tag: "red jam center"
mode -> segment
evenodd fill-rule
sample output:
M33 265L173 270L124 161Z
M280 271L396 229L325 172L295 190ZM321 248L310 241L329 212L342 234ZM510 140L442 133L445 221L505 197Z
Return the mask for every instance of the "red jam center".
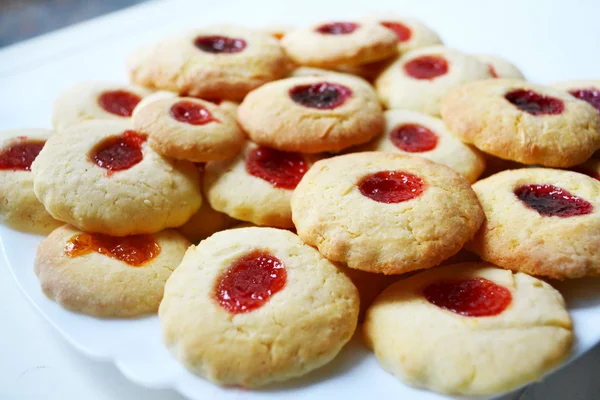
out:
M237 38L229 38L229 37L213 35L214 36L199 36L194 41L194 45L201 50L205 52L219 54L228 54L237 53L243 51L247 45L245 40Z
M246 168L249 174L262 179L270 183L275 187L292 190L296 187L308 169L308 165L303 156L299 153L286 152L264 147L260 147L251 151L246 160Z
M439 307L467 317L481 317L498 315L508 307L512 300L511 292L506 288L484 278L475 279L441 282L434 283L429 285L423 290L423 294L427 301Z
M391 30L395 33L399 41L402 42L408 41L412 35L411 29L404 25L398 22L381 22L381 26L382 25Z
M97 165L112 172L129 169L143 160L142 145L146 140L146 136L140 134L131 130L129 130L118 136L110 137L97 145L92 154L92 158Z
M358 24L350 22L333 22L335 23L324 24L318 27L317 27L316 31L322 34L336 35L340 35L349 34L355 31L359 26Z
M132 114L134 109L141 100L141 97L133 93L123 90L116 90L114 91L107 91L102 93L98 98L98 104L106 111L113 114L125 117L130 117Z
M536 210L540 215L545 216L571 217L590 214L593 210L592 204L581 198L573 195L564 189L548 184L530 184L522 186L515 190L515 195L530 208Z
M398 148L407 152L423 152L432 150L436 147L438 139L434 132L424 126L417 124L403 124L393 129L391 133L391 142Z
M497 78L499 77L493 65L492 64L488 64L488 68L490 73L493 78Z
M562 113L564 109L564 104L562 100L547 96L542 95L530 90L517 89L506 94L505 97L508 101L519 109L532 115L554 115Z
M600 113L600 90L591 88L589 89L583 89L570 91L570 94L577 98L587 102L591 105Z
M415 79L426 80L430 80L448 73L448 63L445 58L438 56L421 56L410 61L404 65L404 69L407 74Z
M399 171L381 171L364 177L358 184L358 188L363 195L375 201L383 203L398 203L410 200L419 196L425 190L425 183L422 179L415 175L410 173Z
M289 94L293 101L301 105L312 108L323 109L333 109L343 104L352 94L351 89L341 85L324 82L320 82L309 85L296 86L290 90Z
M161 251L161 247L155 240L152 235L137 235L122 237L115 237L107 235L95 233L80 233L70 238L65 247L65 254L71 257L78 257L89 253L93 251L124 262L132 266L141 266L156 257Z
M215 295L219 304L229 312L234 314L249 312L258 308L265 304L271 296L283 289L286 283L287 276L284 264L277 258L267 253L258 250L250 253L235 262L220 278L215 289Z
M17 170L30 171L31 165L45 144L45 141L39 140L29 140L24 137L20 137L18 142L8 146L0 150L0 170Z
M180 101L172 105L169 112L171 117L180 122L195 125L203 125L212 122L219 122L205 107L200 104L190 101Z

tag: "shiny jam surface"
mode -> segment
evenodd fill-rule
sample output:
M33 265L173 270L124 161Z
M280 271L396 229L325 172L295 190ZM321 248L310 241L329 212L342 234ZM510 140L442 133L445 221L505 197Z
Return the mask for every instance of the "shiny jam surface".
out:
M156 257L161 252L161 248L152 235L135 235L123 237L115 237L107 235L95 233L81 233L71 237L65 246L64 252L70 257L78 257L89 253L93 251L124 262L132 266L141 266Z
M391 30L395 33L399 41L402 42L408 41L411 38L412 34L411 30L405 25L398 22L381 22L381 26L382 25Z
M230 267L219 279L215 288L215 296L220 305L230 313L238 314L252 311L262 306L275 294L285 287L287 276L284 264L277 258L265 252L256 250L244 256L233 263Z
M0 170L15 170L30 171L31 165L45 144L45 141L41 140L30 140L25 137L19 137L16 142L0 149Z
M194 45L199 49L205 52L217 54L231 54L240 52L245 49L247 44L245 40L237 38L229 38L229 37L213 35L214 36L200 36L195 38Z
M410 61L404 65L404 69L407 74L415 79L424 80L431 80L446 74L448 71L448 62L441 56L421 56Z
M435 133L426 127L418 124L413 124L411 123L398 126L392 130L390 137L393 144L400 149L407 152L423 152L432 150L436 147L438 139Z
M200 104L190 101L179 101L171 106L169 113L171 117L180 122L195 125L203 125L212 122L219 122L211 113L210 111Z
M425 190L426 186L425 182L417 176L408 172L398 171L381 171L376 173L369 175L360 180L357 185L361 193L365 196L375 201L382 203L398 203L410 200L416 198Z
M106 111L113 114L125 117L130 117L132 114L134 109L141 100L141 97L133 93L123 90L116 90L114 91L107 91L102 93L98 98L98 104Z
M571 217L590 214L593 210L592 204L581 198L573 195L568 191L550 184L529 184L517 188L514 193L518 198L530 208L536 210L540 215L545 216Z
M258 147L250 152L246 160L246 168L248 173L254 176L262 179L270 183L275 187L292 190L296 187L309 168L308 164L300 153L286 152L264 147Z
M350 22L332 22L334 23L323 24L316 28L316 31L322 34L336 35L340 35L349 34L355 31L359 26L358 24Z
M541 95L531 90L516 89L506 94L505 97L508 101L519 109L532 115L556 115L562 113L564 109L564 104L562 100L548 96Z
M92 160L100 167L108 170L114 172L129 169L143 160L142 145L146 140L146 136L138 133L135 131L129 130L124 132L120 135L107 138L96 146L92 153Z
M569 93L573 96L579 99L587 102L591 105L600 113L600 90L592 88L588 89L571 90Z
M475 279L437 282L429 285L423 290L423 294L426 300L439 307L467 317L482 317L498 315L506 309L510 304L512 300L512 296L510 290L491 281L483 278Z
M321 109L333 109L343 104L352 94L352 90L342 85L323 82L313 83L315 84L297 86L289 90L289 94L293 101L306 107Z
M493 78L498 78L498 75L493 65L492 64L488 64L488 68L490 73Z

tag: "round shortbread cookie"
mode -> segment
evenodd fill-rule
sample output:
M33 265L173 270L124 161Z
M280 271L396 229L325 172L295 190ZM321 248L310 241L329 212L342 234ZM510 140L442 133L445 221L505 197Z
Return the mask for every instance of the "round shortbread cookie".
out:
M398 40L395 34L386 28L376 23L370 22L333 22L320 24L305 28L297 29L287 33L280 42L289 57L299 65L318 67L335 67L339 65L358 65L385 59L397 54L397 46Z
M257 225L290 228L294 227L291 217L290 199L293 191L300 180L309 169L316 157L297 153L284 152L260 146L248 141L236 158L227 161L207 163L205 168L204 189L206 199L215 210L222 212L236 219L253 223Z
M137 86L106 82L85 82L72 87L62 93L54 103L52 115L52 124L55 130L63 130L82 121L101 119L129 121L134 109L144 97L150 95L151 91Z
M437 33L417 19L394 15L395 14L370 14L363 17L364 20L375 22L391 30L397 36L398 42L398 49L401 54L414 49L443 44Z
M130 129L130 123L115 121L99 121L84 122L52 135L32 165L35 194L53 217L87 232L96 232L119 236L157 232L166 228L182 225L199 209L202 201L199 174L192 163L183 161L171 161L159 155L150 148L144 136Z
M554 84L553 87L559 89L568 91L571 95L590 104L600 113L600 80L578 80L574 81L568 81Z
M413 50L403 55L386 69L375 81L375 86L378 94L385 106L390 109L407 109L437 116L440 115L440 109L441 101L448 92L461 85L468 82L491 78L487 65L479 61L474 57L456 50L440 46L433 46Z
M167 283L159 314L165 344L178 359L192 372L218 385L240 385L244 387L256 387L302 375L331 361L351 338L356 328L359 309L359 300L356 288L348 278L314 249L306 245L293 233L279 229L251 227L234 229L217 233L188 250L182 262Z
M239 151L244 142L244 137L233 115L210 102L193 98L180 98L176 97L155 100L136 110L133 117L133 128L140 133L148 135L148 141L151 147L160 154L177 159L198 162L203 162L233 158Z
M484 216L475 194L472 190L468 181L450 168L419 157L380 152L364 152L334 157L316 162L303 178L292 195L292 218L299 236L308 244L317 247L322 254L331 260L345 263L351 268L387 274L397 274L433 267L458 252L467 241L471 239L483 222Z
M539 379L566 359L569 355L574 337L572 323L560 293L545 282L524 274L498 269L487 263L466 263L446 266L423 272L389 286L374 302L367 312L363 333L368 346L373 349L381 366L407 384L451 395L472 396L498 394Z
M502 172L473 184L473 188L478 196L486 216L486 220L481 229L467 247L485 260L507 269L558 279L600 275L600 221L600 181L575 172L540 168L527 168Z
M63 224L52 217L36 197L33 190L33 176L31 172L31 164L39 153L52 132L44 129L15 129L0 132L0 222L10 227L21 231L46 234Z
M173 99L179 97L177 93L169 91L163 90L159 90L143 98L133 111L134 116L138 110L142 108L149 103L157 100L168 99ZM237 114L237 109L238 103L232 101L219 99L200 99L206 101L207 101L219 106L219 107L228 112L235 117Z
M498 157L526 164L537 164L553 167L569 167L586 161L600 146L600 117L594 108L585 102L576 99L563 91L518 80L500 79L491 79L462 86L451 92L444 100L442 108L442 116L449 129L464 142L472 144L483 151Z
M359 151L376 151L393 152L419 156L448 166L461 174L470 182L475 182L485 168L485 160L482 154L476 149L463 143L452 135L440 119L429 115L407 110L389 110L384 113L386 120L386 128L384 134L366 145L359 147Z
M330 76L346 78L353 78L361 80L363 82L369 84L364 79L351 73L342 72L335 70L331 70L319 68L309 67L298 67L290 71L289 75L287 76L291 78L296 77L325 77Z
M365 81L356 78L333 75L289 78L267 84L249 94L240 105L238 109L238 121L251 140L261 145L271 147L279 150L305 153L336 152L354 145L365 143L383 132L385 122L380 104L374 91Z
M525 80L525 78L521 71L514 65L508 61L500 57L494 55L482 54L475 54L474 56L480 61L488 66L490 73L493 78L504 78Z
M150 47L140 49L129 58L129 71L131 80L136 83L148 87L167 90L195 97L240 100L251 90L267 82L281 78L287 71L287 60L277 40L266 33L245 28L230 26L214 26L183 33L164 40Z
M175 230L166 230L156 234L122 237L115 237L99 234L87 234L67 224L54 231L39 244L34 265L35 272L40 281L41 287L46 296L66 309L98 317L131 317L156 312L163 296L164 285L171 273L180 263L189 245L188 241Z

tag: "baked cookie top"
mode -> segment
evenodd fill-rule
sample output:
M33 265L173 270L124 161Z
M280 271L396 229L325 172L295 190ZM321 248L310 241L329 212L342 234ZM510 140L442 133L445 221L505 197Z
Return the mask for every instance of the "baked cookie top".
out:
M467 180L451 169L423 158L392 153L374 152L348 154L318 161L305 175L292 195L292 218L299 235L305 243L315 247L330 260L347 263L350 268L388 274L397 274L432 267L458 252L465 242L471 239L482 223L484 216L476 196Z
M119 236L157 232L166 228L182 225L198 210L202 202L199 173L191 162L167 160L151 149L145 136L133 130L129 122L99 120L84 122L52 135L32 165L35 194L53 217L88 232L96 232Z
M135 108L142 99L150 94L149 90L138 86L109 82L100 82L92 81L78 84L62 92L54 104L52 114L52 124L55 130L63 130L80 122L97 119L125 121L129 121Z
M391 30L397 36L398 42L398 49L401 54L414 49L436 45L441 45L442 41L437 33L420 21L416 19L387 13L381 14L369 14L364 16L362 20L375 22Z
M586 161L596 149L600 148L600 117L594 108L585 102L576 99L564 91L518 80L496 79L471 83L460 87L450 93L444 100L442 107L442 118L452 132L463 141L471 144L485 152L501 158L528 164L538 164L551 167L569 167Z
M575 172L540 168L527 168L502 172L475 183L473 187L485 212L486 220L481 229L467 247L486 260L506 269L558 279L600 275L600 254L596 249L600 248L600 181Z
M159 317L166 346L192 372L219 385L240 385L244 387L256 387L302 375L329 362L350 339L356 327L359 308L357 289L346 276L314 249L306 245L294 234L285 230L252 227L233 229L217 233L188 250L181 264L166 284L164 297L159 310Z
M151 46L142 48L132 54L128 62L130 77L133 82L151 88L168 90L195 97L240 100L251 90L267 82L281 78L287 70L287 60L277 40L268 34L260 31L234 26L220 25L193 30L170 37Z
M384 124L383 112L375 93L370 85L358 78L336 75L289 78L267 84L251 92L238 107L238 121L251 140L258 144L280 150L307 153L317 153L327 151L336 152L354 145L365 143L383 132Z
M487 66L472 56L459 51L441 46L429 46L407 52L385 70L381 74L375 81L375 86L378 94L385 106L390 109L407 109L417 111L436 116L440 114L440 106L442 98L451 90L465 83L485 79L492 77Z
M310 27L296 29L285 34L281 41L282 46L289 57L299 65L318 67L334 67L340 65L359 65L388 58L397 54L397 47L398 39L392 31L376 23L366 21L358 22L337 21L321 23Z
M175 97L155 100L139 108L133 116L133 128L137 131L148 135L148 141L151 147L160 154L177 159L198 162L204 162L232 158L240 149L244 141L244 136L239 128L235 118L231 113L208 101L194 98L180 98Z
M475 54L474 56L480 61L488 65L489 71L493 78L501 78L518 79L525 80L525 78L521 71L513 64L507 60L498 56L486 54Z
M569 81L557 83L552 86L558 89L566 90L573 96L590 104L600 113L600 80L575 80L573 81Z
M285 152L262 146L247 141L242 151L233 159L227 161L207 163L205 169L204 192L207 200L214 209L224 213L235 219L246 221L257 225L290 228L294 227L291 217L290 199L293 191L317 157L293 152Z
M363 333L369 347L373 349L381 366L409 385L420 387L451 395L475 396L496 394L513 389L528 382L538 380L568 357L573 340L572 324L561 294L546 282L524 274L498 269L487 263L465 263L436 268L399 281L387 288L374 302L367 312Z
M478 150L471 146L463 143L452 135L441 119L429 115L407 110L388 110L384 112L386 123L385 133L365 145L359 147L358 151L379 151L400 153L419 156L448 166L461 174L470 182L475 182L485 168L485 161L483 156Z
M35 272L39 279L42 290L46 296L66 309L98 317L130 317L156 312L163 295L164 284L171 273L180 263L190 243L175 230L166 230L159 233L121 237L86 233L69 225L64 225L54 231L39 244L34 265Z
M46 234L63 224L52 218L34 194L33 187L33 176L31 172L31 165L53 132L45 129L15 129L11 130L0 131L0 222L14 229L27 232Z

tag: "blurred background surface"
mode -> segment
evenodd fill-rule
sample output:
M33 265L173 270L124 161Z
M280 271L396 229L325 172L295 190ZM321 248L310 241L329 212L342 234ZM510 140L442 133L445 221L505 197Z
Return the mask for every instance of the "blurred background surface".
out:
M146 1L147 0L0 0L0 47L2 47L64 27Z

